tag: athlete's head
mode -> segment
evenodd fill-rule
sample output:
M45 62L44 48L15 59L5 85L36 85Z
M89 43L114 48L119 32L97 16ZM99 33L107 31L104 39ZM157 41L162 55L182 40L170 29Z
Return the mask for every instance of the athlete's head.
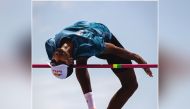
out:
M56 65L64 64L69 65L73 65L73 60L70 56L68 52L63 50L64 49L58 48L58 50L57 48L53 54L53 56L51 60L51 64L55 66Z
M71 75L73 71L72 64L73 66L73 60L69 57L71 56L67 53L68 52L63 50L59 48L58 49L57 48L53 54L53 56L50 63L51 65L52 73L57 77L61 79L65 79Z
M45 44L46 51L48 55L48 58L51 60L50 65L51 63L51 68L53 75L54 75L59 78L62 79L64 79L68 77L72 74L73 70L72 64L73 66L73 60L69 53L68 54L68 49L64 49L66 50L60 48L56 49L56 45L55 40L54 38L51 38L47 40Z

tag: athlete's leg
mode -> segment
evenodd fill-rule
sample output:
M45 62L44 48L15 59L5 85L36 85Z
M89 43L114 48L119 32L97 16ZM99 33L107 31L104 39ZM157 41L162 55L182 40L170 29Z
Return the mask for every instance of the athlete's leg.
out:
M127 69L112 69L114 73L119 79L121 83L121 87L116 93L111 100L108 106L108 109L121 109L123 106L127 101L133 94L137 88L138 86L138 85L135 73L133 68L129 68ZM108 59L108 63L111 64L115 63L120 61L121 64L123 61L122 59L115 57L112 58ZM126 61L125 63L127 63Z
M137 88L138 86L138 85L135 73L133 68L130 68L126 69L112 69L112 70L114 73L119 79L121 83L121 87L115 94L111 100L108 106L108 109L121 109L123 106L127 101L133 94ZM132 64L131 60L125 60L119 57L112 55L100 55L96 57L103 59L107 59L108 63L111 64ZM119 42L113 35L111 41L108 42L111 43L112 43L117 46L123 48L123 47Z

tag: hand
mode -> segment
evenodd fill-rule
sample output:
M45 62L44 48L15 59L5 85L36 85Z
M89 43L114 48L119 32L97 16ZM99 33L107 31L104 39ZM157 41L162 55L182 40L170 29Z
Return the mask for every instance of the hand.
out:
M150 68L144 68L144 70L148 76L149 75L151 77L153 77L152 70L151 72Z

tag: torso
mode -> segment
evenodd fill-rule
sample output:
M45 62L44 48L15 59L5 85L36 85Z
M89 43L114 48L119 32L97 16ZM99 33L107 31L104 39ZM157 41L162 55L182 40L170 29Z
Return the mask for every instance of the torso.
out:
M67 43L72 46L71 53L72 51L72 57L75 59L79 57L89 57L98 55L104 51L105 47L105 42L111 39L112 36L110 31L109 31L107 27L102 24L98 23L91 23L83 21L79 22L78 22L73 25L66 28L61 31L60 33L56 34L55 38L56 48L60 48L62 46L61 43L62 40L69 40L71 41Z

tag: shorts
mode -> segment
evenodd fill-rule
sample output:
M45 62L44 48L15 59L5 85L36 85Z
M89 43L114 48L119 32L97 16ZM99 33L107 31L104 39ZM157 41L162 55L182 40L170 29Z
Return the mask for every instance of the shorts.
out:
M102 59L106 59L109 63L110 64L132 64L132 61L129 59L124 59L116 55L110 54L105 54L107 55L103 54L101 54L95 57ZM116 38L112 33L112 35L111 40L107 41L107 43L111 43L115 45L116 46L123 48L124 48Z

